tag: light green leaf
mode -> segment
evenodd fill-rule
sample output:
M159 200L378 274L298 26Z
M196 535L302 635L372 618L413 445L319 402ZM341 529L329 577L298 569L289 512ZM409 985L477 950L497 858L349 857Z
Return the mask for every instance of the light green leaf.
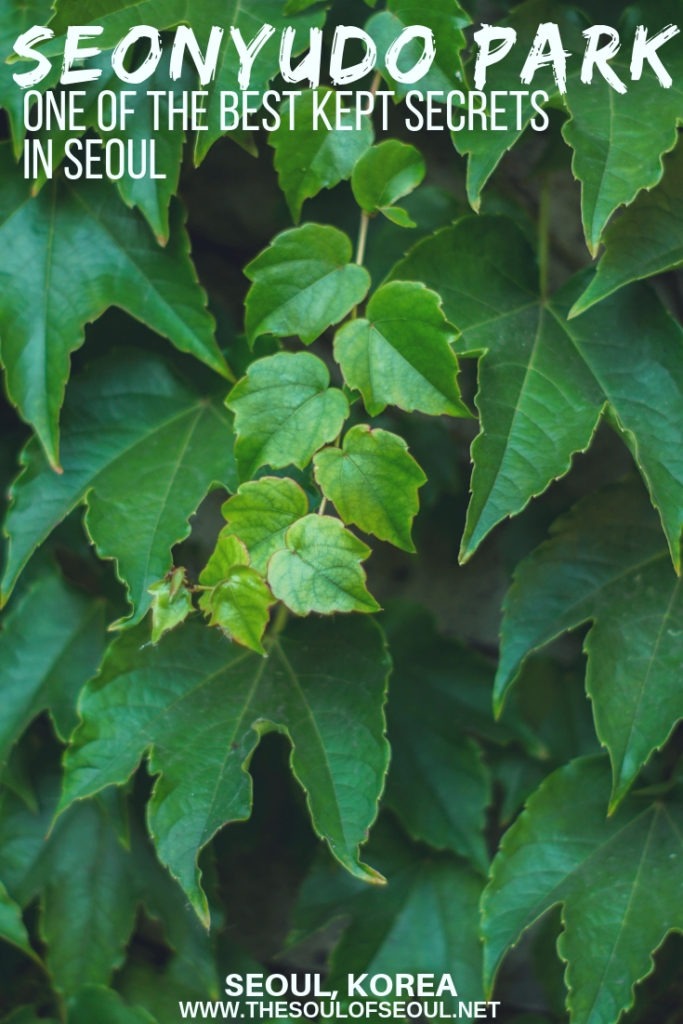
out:
M152 597L152 617L153 621L152 638L152 643L158 643L162 636L182 623L193 610L192 596L186 584L185 569L180 568L174 570L162 580L154 584L147 591Z
M252 565L257 571L265 574L270 556L285 545L285 533L290 526L309 512L308 498L300 486L289 478L263 477L257 481L249 482L240 486L236 494L223 505L222 512L228 523L227 529L241 539L248 549Z
M220 628L228 638L262 655L266 654L262 639L269 620L269 615L274 599L262 577L252 568L242 565L235 565L226 578L201 598L200 603L202 609L209 618L209 624Z
M367 425L357 425L346 434L342 448L326 448L314 457L315 477L323 493L335 506L342 520L408 551L415 551L411 535L412 522L419 509L418 489L426 483L427 478L409 452L406 442L396 435L383 430L371 430Z
M69 367L69 355L83 343L85 324L99 317L108 307L117 305L226 377L229 373L213 336L214 322L205 307L206 298L196 279L179 205L174 209L171 239L166 249L158 248L141 217L123 206L111 185L94 182L81 183L78 188L55 181L32 200L26 184L12 165L8 146L0 146L0 245L13 256L0 267L0 287L4 296L0 312L0 357L6 373L8 393L24 418L34 427L53 466L59 462L58 423Z
M23 469L12 487L12 503L5 526L9 541L9 552L2 585L2 602L6 601L18 577L35 549L78 504L87 504L86 527L101 556L115 559L121 577L127 584L136 622L146 613L152 600L146 590L171 568L171 548L189 534L188 521L212 486L236 487L232 445L232 423L218 396L207 396L190 384L181 382L160 358L125 349L92 365L72 382L64 413L63 446L63 475L54 474L36 442L31 440L22 454Z
M461 55L466 43L464 29L471 24L471 19L457 0L433 0L427 5L417 0L388 0L386 9L372 16L366 26L366 31L372 36L378 47L379 70L397 96L402 97L409 91L447 93L464 85L464 75ZM427 26L435 36L436 56L432 68L416 82L408 85L394 81L386 71L383 58L389 48L407 27L413 25ZM399 66L403 72L412 69L422 54L423 48L421 39L404 47Z
M155 1020L143 1007L127 1005L118 993L110 989L98 986L87 986L80 990L70 1007L68 1015L68 1024L91 1024L96 1021L100 1024L155 1024Z
M478 407L481 414L481 432L473 445L472 493L460 558L468 559L495 524L523 509L530 499L568 471L573 454L587 448L606 402L640 468L662 520L675 567L680 566L680 540L683 523L683 467L678 456L683 442L683 333L651 292L635 286L578 319L567 321L567 312L583 283L580 277L552 301L539 298L532 253L518 226L499 217L468 217L418 244L394 272L396 276L417 278L442 293L446 315L463 332L457 346L461 354L480 354Z
M683 613L683 591L681 581L672 570L654 513L641 489L634 484L616 486L584 500L554 525L551 539L520 564L505 603L501 656L494 695L499 708L528 654L540 648L565 631L592 621L593 625L584 643L588 659L586 689L591 699L598 736L609 751L613 770L612 808L621 801L652 752L664 744L676 722L683 717L683 696L680 685L680 664L683 657L683 633L679 627Z
M414 146L391 139L372 147L359 159L354 168L351 181L354 195L361 208L369 213L382 212L392 220L392 214L405 211L392 211L388 209L401 198L413 192L423 181L426 173L426 166L420 151Z
M302 887L288 944L294 944L341 918L348 923L332 955L328 988L338 988L342 997L347 992L347 975L410 974L426 974L439 979L448 973L454 977L460 1001L482 999L482 955L478 932L478 905L483 885L480 877L460 860L413 846L392 822L383 818L374 831L370 847L389 882L383 889L368 889L342 873L327 859L318 861ZM457 1007L457 1001L443 996L444 1005Z
M631 282L660 274L683 263L683 147L679 146L665 163L665 173L662 183L650 192L646 191L608 227L604 238L606 250L598 265L596 274L572 308L570 317L577 316Z
M367 308L366 319L356 319L340 328L334 342L334 354L341 367L348 386L360 390L368 412L373 416L378 415L391 403L407 411L417 410L433 415L469 415L461 400L457 382L458 363L450 345L456 335L446 321L439 296L418 282L396 281L383 286L372 296Z
M550 908L562 903L564 930L558 941L558 952L566 964L567 1003L572 1024L612 1024L633 1002L633 986L653 970L652 955L669 931L683 928L680 894L683 885L683 810L679 796L670 802L633 799L612 817L605 817L609 786L609 768L601 757L577 760L549 777L530 800L526 810L505 835L482 900L486 983L489 988L506 951L517 943L523 932Z
M33 959L38 959L31 946L28 934L22 916L21 908L9 895L1 881L0 884L0 940L7 942L19 949Z
M260 467L266 465L276 468L293 465L303 469L318 449L338 436L349 413L348 401L341 390L329 387L330 379L328 368L318 357L308 353L279 353L251 363L246 376L233 388L227 400L228 408L235 413L235 427L237 438L235 449L242 478L249 478Z
M357 162L372 144L374 136L371 120L365 116L360 129L356 129L356 111L345 113L340 117L341 127L330 130L325 123L314 125L314 104L333 89L321 88L315 91L307 90L295 100L295 118L293 130L290 123L291 100L285 101L281 126L270 135L269 143L275 150L274 162L280 186L285 195L294 221L298 223L304 201L350 177Z
M421 610L408 609L389 613L387 627L394 666L387 717L392 756L385 800L412 837L438 849L451 851L469 860L480 871L487 872L489 859L484 838L486 810L491 800L491 780L479 747L470 736L482 725L485 735L497 733L489 711L493 673L483 658L438 635L429 616ZM507 739L505 727L501 726L496 738Z
M146 752L157 780L148 809L148 821L160 858L178 879L201 918L208 921L208 907L199 883L197 854L226 822L248 819L251 809L251 780L246 769L261 736L274 730L286 732L292 742L292 769L307 795L315 829L327 840L336 858L357 877L376 882L377 874L359 862L359 850L374 819L388 761L383 712L385 682L389 666L380 630L364 618L296 622L273 644L268 659L243 651L200 623L191 623L172 633L157 647L143 647L144 632L125 632L111 648L99 675L84 692L81 707L83 721L66 756L66 773L62 807L112 784L125 782Z
M373 612L379 610L379 606L367 590L365 574L361 564L372 553L368 547L345 529L341 521L330 517L313 514L301 519L289 528L285 536L286 548L276 552L270 560L268 567L268 581L275 596L282 601L297 615L306 615L312 612L331 614L335 612Z
M64 742L77 722L76 699L81 688L97 669L104 647L104 607L101 599L94 599L67 585L56 569L40 576L12 607L4 619L0 636L0 673L3 711L0 720L0 767L4 767L13 746L33 719L42 711L49 711L59 736Z
M230 572L235 566L248 566L250 562L249 554L244 543L230 532L228 528L224 528L219 536L215 549L209 561L199 577L200 585L207 587L214 587L227 579Z
M341 320L364 299L370 286L370 279L366 269L351 263L352 247L348 236L334 227L315 224L306 224L278 235L267 249L247 266L244 273L253 283L246 298L246 328L250 343L263 334L274 334L280 337L299 336L305 344L310 344L328 328Z

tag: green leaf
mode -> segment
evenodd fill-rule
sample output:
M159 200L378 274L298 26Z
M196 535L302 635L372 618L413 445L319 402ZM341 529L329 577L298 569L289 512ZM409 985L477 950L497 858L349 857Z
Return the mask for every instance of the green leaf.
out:
M683 72L683 45L680 36L670 41L662 52L664 60L674 79L671 89L663 89L650 68L646 69L640 81L631 81L628 66L612 65L613 69L628 86L628 93L620 95L598 74L589 88L577 82L568 94L568 105L572 116L563 129L564 138L574 150L573 174L582 184L582 213L585 236L591 253L596 255L605 226L617 207L630 204L641 189L651 189L661 180L663 169L662 156L674 148L678 139L677 127L683 122L683 92L680 83Z
M669 803L633 799L610 819L605 816L610 772L601 757L577 760L549 777L531 799L526 810L505 835L482 901L486 985L490 988L503 956L529 926L552 907L562 903L564 930L558 942L558 952L566 963L567 1003L573 1024L611 1024L633 1003L633 985L653 971L652 954L669 931L683 928L680 901L674 896L683 887L682 810L680 797Z
M18 159L21 149L21 142L26 134L23 123L24 103L24 95L13 79L13 75L18 69L7 62L12 53L13 46L17 38L34 25L45 25L51 16L51 0L7 0L0 10L0 106L7 111L14 143L15 154ZM54 81L60 72L56 68L47 81Z
M286 548L278 551L271 558L268 567L268 581L275 597L283 601L296 615L306 615L312 612L327 614L356 611L367 613L379 610L379 606L367 590L365 574L361 564L371 553L368 547L345 529L341 520L314 514L301 519L289 528L285 536Z
M77 723L76 702L80 689L96 670L104 649L104 607L101 599L95 599L68 586L56 569L41 575L11 608L3 623L0 639L0 677L2 681L3 712L0 721L0 766L4 767L13 746L33 719L44 710L49 711L59 736L64 742Z
M213 485L234 489L236 483L232 449L232 424L218 397L207 397L188 382L183 384L158 357L124 349L92 365L72 382L64 412L63 445L63 475L54 474L36 442L31 440L22 454L23 469L12 487L13 502L5 524L10 548L2 586L2 602L6 601L18 577L35 549L76 506L86 503L86 527L101 557L116 559L119 574L127 584L136 622L146 613L152 600L146 590L172 567L170 548L189 534L188 520Z
M351 181L354 197L363 210L369 213L382 212L391 219L397 213L406 213L403 211L393 211L389 209L401 198L413 192L423 181L426 173L425 162L417 147L391 139L372 147L359 159L354 168Z
M258 572L265 573L271 554L285 546L285 535L288 528L309 512L308 498L300 486L288 478L263 477L258 480L241 485L236 494L223 505L222 512L228 523L227 529L241 539L248 549L252 565Z
M679 667L683 656L683 634L678 627L683 611L682 583L672 570L654 513L640 487L621 484L584 500L554 525L551 539L520 564L505 603L501 656L494 695L499 708L529 652L539 649L566 630L593 622L584 645L588 658L586 689L592 701L597 734L609 751L613 770L612 808L621 801L653 750L664 745L675 723L683 717Z
M598 265L596 274L572 308L570 317L577 316L631 282L659 274L683 264L683 149L680 145L666 161L663 181L657 188L642 193L628 210L624 211L615 222L608 227L604 238L606 250Z
M372 36L378 47L379 70L397 96L404 97L408 91L415 90L422 94L429 91L448 94L455 87L464 85L464 76L461 54L466 45L466 40L463 30L471 24L471 19L457 0L433 0L427 5L417 0L388 0L387 9L372 16L366 26L366 31ZM408 85L394 81L386 71L383 58L389 48L406 28L415 25L425 26L433 32L436 45L436 57L431 69L415 83ZM413 68L422 53L422 40L404 46L399 66L404 72Z
M182 623L193 610L192 596L186 584L184 569L180 568L173 571L162 580L154 584L147 591L152 597L152 614L153 620L152 643L158 643L162 636Z
M491 732L490 700L493 672L483 659L438 635L429 616L420 610L407 609L389 614L388 633L394 663L387 717L392 756L385 800L412 837L440 850L449 850L470 860L477 869L486 873L489 861L484 837L485 815L492 797L490 773L483 763L481 751L470 735L482 724L486 734ZM498 737L506 738L503 726Z
M36 955L31 946L28 934L25 927L20 906L10 897L4 886L0 881L0 939L13 945L33 959L37 959Z
M352 247L348 236L334 227L315 224L306 224L279 234L267 249L247 266L244 273L253 283L246 298L246 331L251 344L259 335L274 334L280 337L299 336L305 344L310 344L329 327L339 322L364 299L370 286L370 279L366 269L351 263Z
M118 993L110 989L96 986L86 986L80 991L70 1007L68 1018L68 1024L91 1024L96 1021L100 1024L155 1024L154 1018L144 1009L138 1006L134 1007L127 1005Z
M211 588L226 580L231 570L236 566L248 566L250 562L249 554L244 543L231 533L227 527L221 531L214 551L209 561L199 577L199 581L202 586Z
M450 345L456 336L446 321L439 296L420 283L396 281L383 286L372 296L367 308L367 319L355 319L338 330L334 344L334 354L341 367L348 386L360 390L368 412L374 417L392 403L407 411L417 410L433 415L469 415L460 397L457 381L458 364Z
M412 522L419 509L418 489L426 483L427 478L409 452L406 442L396 435L383 430L371 430L367 425L357 425L346 434L342 448L326 448L314 457L315 477L323 493L335 506L342 520L408 551L416 551L411 536Z
M189 23L195 31L200 45L204 46L217 19L215 7L209 3L198 3L187 0L166 0L162 5L156 0L139 0L132 4L127 0L97 0L96 13L90 0L60 0L55 16L50 24L58 38L42 48L49 55L61 55L64 41L63 36L70 25L86 25L94 22L105 30L97 40L98 47L108 49L118 43L129 30L141 24L152 25L161 30ZM309 28L324 25L325 13L323 9L299 14L285 13L286 7L282 0L226 0L221 10L220 24L240 31L247 45L267 23L273 25L276 31L254 59L248 89L255 94L249 98L249 108L260 108L264 94L271 80L278 74L281 31L289 26L297 30L294 53L300 53L307 43ZM198 118L201 129L196 133L195 160L200 163L213 145L224 133L221 126L222 93L237 93L241 103L242 90L238 80L239 63L234 45L227 32L221 46L215 77L206 87L206 115Z
M8 146L0 147L1 198L0 203L0 245L13 254L0 273L3 301L0 311L0 357L6 371L8 394L38 435L53 466L59 462L58 437L59 414L69 370L69 355L83 343L85 324L99 317L109 306L119 306L174 343L181 351L189 352L226 377L228 372L213 335L213 321L205 307L205 296L196 279L179 205L174 211L171 241L164 251L155 244L143 219L120 204L111 185L86 181L77 188L56 181L34 198L28 198L28 187L12 165Z
M201 608L209 618L209 624L220 628L227 637L257 653L265 656L266 652L262 642L263 635L268 624L270 608L275 601L262 577L253 569L247 566L235 565L230 571L226 579L216 585L213 590L203 596L200 602Z
M294 623L274 642L267 660L231 645L217 632L192 622L172 633L157 647L142 647L144 632L125 632L112 647L97 678L85 689L81 704L82 723L66 756L66 773L62 807L112 784L125 782L147 752L152 773L159 775L148 808L148 822L160 857L181 884L201 918L208 920L208 906L200 885L196 861L199 851L226 822L248 819L251 808L251 783L247 767L261 736L274 730L285 732L292 742L292 769L305 791L316 831L327 840L336 858L352 873L366 880L378 880L375 872L359 863L357 851L374 819L388 761L383 712L385 681L389 666L380 631L369 620L345 619Z
M480 355L478 407L481 414L481 432L472 447L472 494L460 556L467 561L494 525L522 510L530 499L568 471L573 454L587 448L606 403L638 465L660 514L675 566L680 567L680 540L683 523L683 472L677 454L683 441L683 422L679 413L683 399L683 334L651 291L635 286L578 319L567 321L567 312L583 282L579 277L552 301L539 297L532 254L518 226L496 217L468 217L418 244L394 272L395 276L417 278L442 293L446 315L463 333L457 347L461 354Z
M242 478L249 478L260 466L268 465L275 469L291 465L304 468L318 449L338 436L349 413L348 401L339 389L329 387L330 379L328 368L318 357L308 353L279 353L252 363L246 375L233 389L227 399L228 408L235 413L235 427L237 438L235 449Z
M388 879L388 886L378 889L364 887L338 870L328 859L320 859L303 885L295 912L290 945L340 919L348 922L341 938L332 954L330 976L326 987L347 991L347 975L409 974L452 975L456 983L459 997L463 1001L482 999L482 956L478 933L478 904L482 889L482 879L460 860L411 845L392 822L382 819L374 831L370 847ZM446 995L443 1000L446 1005L458 1005Z
M30 812L21 802L4 793L0 799L0 871L10 893L17 903L24 907L41 895L40 936L47 946L46 965L57 992L69 998L85 984L108 984L113 970L123 963L127 943L134 927L138 898L131 869L131 857L120 841L120 811L113 800L86 802L72 809L59 820L47 836L54 810L54 783L42 784L39 813Z
M371 120L365 116L360 129L356 128L356 110L343 113L339 119L339 127L330 130L325 123L314 125L314 103L323 101L323 97L334 90L324 87L314 91L309 90L298 96L295 101L295 117L293 130L290 122L291 100L286 101L283 108L281 126L270 135L269 143L275 150L274 162L280 186L285 195L294 221L299 221L304 200L315 196L323 189L329 189L350 177L357 162L372 144L374 135Z

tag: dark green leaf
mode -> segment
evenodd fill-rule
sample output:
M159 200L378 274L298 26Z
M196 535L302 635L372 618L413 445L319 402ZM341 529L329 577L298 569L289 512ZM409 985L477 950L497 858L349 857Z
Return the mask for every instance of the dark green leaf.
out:
M295 623L273 645L267 659L242 651L202 624L190 623L169 635L159 647L143 647L145 633L129 631L113 645L101 671L82 696L82 721L67 756L63 806L129 777L145 753L149 754L151 771L159 775L148 810L149 823L160 857L181 883L202 919L208 919L208 905L199 885L198 852L225 823L250 817L252 784L246 768L262 734L275 730L286 732L293 743L292 768L307 794L315 829L326 838L337 860L358 877L376 881L377 875L358 861L359 847L373 821L388 761L382 708L388 663L379 629L362 618L346 619Z
M683 653L683 633L679 627L683 610L682 582L673 572L652 510L643 492L635 485L622 485L585 500L554 526L552 538L520 565L505 604L501 658L494 694L499 707L527 655L564 632L591 620L593 624L585 643L588 660L586 687L593 705L597 734L610 753L613 770L612 808L620 802L654 749L663 746L675 722L683 716L679 669Z
M10 541L1 597L5 601L33 551L76 506L87 503L86 526L101 556L116 559L120 575L127 584L137 621L145 614L152 600L146 589L165 575L171 564L170 548L189 534L188 519L214 484L232 489L236 486L232 447L232 423L218 398L209 398L175 376L161 359L132 351L120 351L88 368L71 386L64 413L62 476L53 473L35 440L30 442L22 456L24 468L12 488L13 503L5 525Z
M13 256L0 269L3 302L0 308L0 355L6 372L8 392L22 415L35 429L53 466L60 461L58 441L59 414L69 370L69 355L83 343L85 324L99 317L109 306L119 306L171 341L181 350L191 353L225 376L228 372L213 335L213 321L205 307L205 299L189 257L189 246L179 205L174 209L171 239L166 249L158 248L141 217L122 205L111 185L89 181L76 188L56 181L32 199L12 163L7 145L0 148L0 245Z
M0 722L0 766L4 766L12 748L32 720L43 710L49 710L60 738L65 740L77 722L76 701L80 689L96 670L104 649L104 609L102 600L89 597L68 586L57 571L53 570L40 576L12 607L4 619L0 640L0 672L3 710Z
M291 100L286 102L280 127L271 134L269 141L275 152L274 162L281 188L285 195L294 220L298 223L304 201L350 177L357 162L372 144L374 135L371 121L365 116L360 129L356 129L356 111L343 114L339 120L340 126L330 131L325 122L316 126L314 119L314 106L317 95L321 103L325 94L333 91L322 87L317 93L309 90L298 97L295 102L295 117L293 130L290 121Z
M557 945L559 954L566 962L567 1002L573 1024L612 1024L633 1002L633 985L652 971L652 954L670 930L683 928L679 895L683 887L682 809L680 800L654 803L633 799L611 818L605 817L609 788L609 769L603 758L578 760L554 773L531 798L526 810L505 836L482 901L486 983L489 988L506 950L517 943L522 933L550 908L562 903L564 930Z

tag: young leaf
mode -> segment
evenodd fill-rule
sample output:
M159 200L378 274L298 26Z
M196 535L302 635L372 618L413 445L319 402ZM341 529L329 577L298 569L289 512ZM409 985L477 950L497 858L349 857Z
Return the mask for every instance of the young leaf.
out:
M468 217L418 244L393 273L400 278L416 277L442 293L446 315L463 333L457 347L461 354L480 355L478 407L481 413L481 432L472 447L472 494L460 556L466 561L497 522L522 510L530 499L568 471L573 453L587 449L604 406L608 403L659 510L675 567L680 567L680 541L683 524L683 471L677 454L683 442L683 333L651 291L636 286L605 302L581 318L567 321L567 312L583 282L580 277L552 301L539 296L531 252L520 230L510 221L493 217ZM656 422L650 410L658 409Z
M359 847L373 821L388 762L383 710L388 662L381 633L372 622L356 617L295 623L272 646L267 660L231 645L219 633L193 621L173 632L157 647L144 646L144 631L128 631L113 645L97 678L84 691L81 708L82 720L67 754L62 807L115 783L124 783L147 752L152 772L159 775L148 808L149 824L160 858L180 882L201 918L208 920L208 904L200 886L196 857L223 824L248 818L251 810L251 781L246 769L261 736L274 730L286 732L292 742L292 770L307 794L314 826L340 862L353 874L368 881L378 880L376 873L359 862Z
M207 397L188 383L182 383L158 357L134 351L118 352L92 365L72 382L64 412L63 449L64 474L54 474L36 442L31 440L22 454L23 469L12 487L12 504L5 525L10 544L1 595L3 604L34 550L65 517L82 502L87 505L86 526L101 556L116 559L119 573L127 584L136 622L143 617L152 601L147 589L166 574L171 565L170 548L189 534L188 518L213 486L236 487L231 420L218 397Z
M179 205L174 210L171 237L167 249L159 249L142 218L122 205L110 185L90 181L75 187L55 180L35 198L28 198L28 186L18 175L7 146L0 146L0 245L13 255L2 270L3 303L0 309L0 356L6 372L8 393L24 418L34 427L52 465L59 463L58 440L59 414L69 370L69 355L83 343L85 324L99 317L109 306L119 306L174 343L182 351L190 353L224 376L229 374L213 335L213 321L205 307L206 300L189 257L189 246Z
M5 765L11 750L32 720L43 710L49 711L59 737L65 741L77 722L76 702L79 691L97 669L104 647L104 608L101 600L86 596L67 585L56 569L42 575L11 608L0 633L0 677L2 681L3 712L0 721L0 767Z
M418 489L426 483L427 478L409 452L406 442L396 435L383 430L371 430L367 425L357 425L346 434L342 448L326 448L314 457L314 466L316 479L324 494L335 506L343 521L407 551L415 551L411 536L412 522L419 509Z
M306 615L313 612L329 615L335 612L373 612L379 610L379 606L367 590L365 574L360 563L372 554L368 547L345 529L341 521L330 517L313 514L301 519L289 528L285 536L286 547L273 555L268 566L268 581L275 596L282 601L297 615Z
M364 299L370 286L370 279L366 269L351 263L352 247L349 237L334 227L315 224L306 224L279 234L267 248L245 268L245 275L253 282L246 299L246 331L251 344L259 335L272 334L280 337L299 336L305 344L310 344L329 327L339 322Z
M633 484L616 486L579 503L574 510L555 524L551 539L520 564L505 604L501 657L494 693L498 708L528 655L564 632L590 621L594 622L584 644L588 658L586 689L591 698L598 736L609 751L613 769L612 808L622 800L651 752L665 743L675 723L683 716L679 666L683 655L683 635L677 627L683 613L683 584L672 570L653 511L640 488Z
M343 875L328 858L320 859L303 885L295 912L293 930L288 941L291 945L342 918L348 923L331 957L330 987L337 987L343 995L347 989L347 975L424 974L438 978L449 973L455 976L459 999L466 1001L482 999L482 956L478 933L478 905L482 889L482 880L469 866L454 858L422 849L408 842L397 827L388 820L382 818L374 831L370 847L388 879L387 887L370 889ZM442 999L446 1006L458 1005L446 995Z
M235 427L237 438L235 449L242 478L249 478L263 465L280 468L290 465L304 468L318 449L338 436L349 413L348 401L341 390L329 387L330 380L329 371L321 359L309 353L280 353L258 360L250 365L246 377L239 381L228 396L227 407L235 413Z
M417 410L433 415L467 416L468 412L461 399L457 383L458 364L450 345L456 336L445 319L439 295L417 282L395 281L381 287L372 297L367 308L367 319L356 319L343 326L334 339L334 354L341 367L348 386L360 390L368 412L373 416L378 415L391 403L407 411Z
M356 112L350 110L341 115L338 123L342 126L330 130L324 122L316 126L314 119L314 105L323 103L325 96L334 91L325 87L315 91L309 90L298 96L295 101L289 100L284 105L281 126L270 135L269 143L275 150L274 163L280 186L285 195L294 221L298 223L304 201L350 177L357 162L372 144L374 136L371 120L365 116L360 127L356 128ZM292 102L295 102L294 129L291 125Z
M265 574L270 556L285 545L285 535L288 528L309 512L308 498L300 486L289 478L263 477L258 480L241 485L236 494L223 505L222 512L228 523L227 531L234 533L247 547L251 560L251 565L259 572Z
M200 599L200 606L209 618L209 625L220 627L227 637L261 655L266 655L262 640L269 618L269 613L274 599L262 577L252 568L242 565L234 565L226 578Z
M228 578L230 571L236 566L248 566L250 562L249 554L244 543L231 533L228 528L224 528L219 536L216 547L209 561L199 577L200 585L207 587L214 587Z
M596 274L572 308L570 317L578 315L633 281L650 277L676 267L683 263L683 146L678 146L675 152L666 162L664 179L657 188L642 193L636 200L605 232L605 253L599 263Z
M152 616L153 620L152 643L158 643L162 636L182 623L193 610L192 596L186 584L184 569L180 568L174 570L162 580L154 584L147 591L152 597Z
M423 157L416 147L391 139L372 147L359 159L354 168L351 180L354 197L363 210L371 214L380 211L391 219L403 213L407 217L404 211L389 209L400 199L414 191L422 182L426 173L426 166Z
M567 1003L572 1024L610 1024L632 1005L634 985L653 970L652 955L669 931L683 928L680 900L671 897L683 886L683 807L679 796L671 802L647 803L643 798L633 799L610 819L605 813L609 787L609 770L603 758L585 758L571 763L548 778L530 800L526 810L505 835L482 900L486 984L489 990L505 952L517 943L523 932L550 908L562 903L564 930L558 942L558 952L566 963Z

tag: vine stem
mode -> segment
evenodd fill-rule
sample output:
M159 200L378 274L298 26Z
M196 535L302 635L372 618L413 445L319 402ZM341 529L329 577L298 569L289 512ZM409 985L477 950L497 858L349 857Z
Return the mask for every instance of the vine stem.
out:
M363 266L365 260L370 219L370 215L366 212L362 211L361 215L356 256L356 265Z
M550 240L550 202L551 198L549 177L546 173L543 177L540 193L538 238L539 268L539 285L541 298L544 303L548 296L549 284Z

